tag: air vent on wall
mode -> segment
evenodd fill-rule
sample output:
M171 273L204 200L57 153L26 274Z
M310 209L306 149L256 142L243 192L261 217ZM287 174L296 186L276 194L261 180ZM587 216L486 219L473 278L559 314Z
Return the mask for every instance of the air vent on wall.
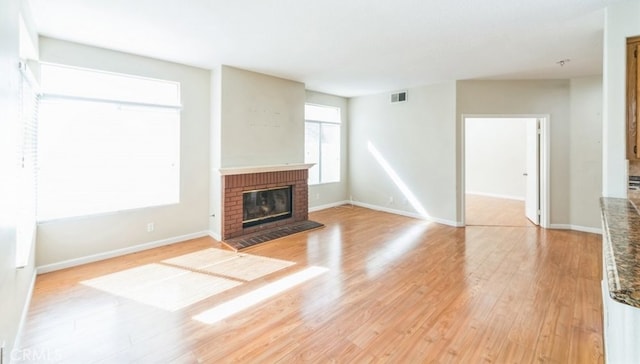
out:
M407 93L406 91L402 91L400 92L391 94L391 103L406 102L407 100Z

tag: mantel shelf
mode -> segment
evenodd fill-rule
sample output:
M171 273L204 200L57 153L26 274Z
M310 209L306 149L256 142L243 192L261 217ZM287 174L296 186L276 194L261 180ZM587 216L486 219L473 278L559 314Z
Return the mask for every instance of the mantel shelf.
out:
M286 171L308 169L314 166L313 162L309 164L301 163L293 163L291 164L285 164L262 166L234 167L220 168L219 172L221 176L246 174L271 172Z

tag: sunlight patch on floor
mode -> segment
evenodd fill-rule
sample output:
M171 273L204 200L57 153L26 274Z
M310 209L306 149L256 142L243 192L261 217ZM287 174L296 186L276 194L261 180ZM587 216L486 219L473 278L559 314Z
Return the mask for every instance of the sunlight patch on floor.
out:
M141 303L170 311L175 311L242 284L242 282L190 271L160 264L153 263L80 282L83 284L115 295L134 300Z
M295 264L294 262L286 261L275 259L251 255L241 255L233 259L229 260L202 268L201 269L206 272L222 275L240 280L249 281L262 277Z
M206 324L213 324L223 320L248 308L262 302L283 292L316 277L328 271L328 269L323 267L312 266L300 271L292 274L240 296L205 311L193 317L193 319Z
M376 277L389 271L392 265L408 255L422 240L421 238L424 232L428 230L428 225L415 225L400 234L396 238L382 246L382 248L375 251L370 256L366 263L367 276L371 277Z
M267 275L296 264L294 262L254 255L231 252L211 248L170 259L164 260L163 263L170 264L189 269L213 274L244 281L250 281Z
M164 263L194 269L200 269L207 266L228 260L236 258L238 254L235 252L220 249L210 248L197 251L161 261Z
M80 282L84 285L155 307L170 311L175 311L248 282L265 276L296 264L294 262L259 256L232 252L214 248L210 248L154 263L140 266Z

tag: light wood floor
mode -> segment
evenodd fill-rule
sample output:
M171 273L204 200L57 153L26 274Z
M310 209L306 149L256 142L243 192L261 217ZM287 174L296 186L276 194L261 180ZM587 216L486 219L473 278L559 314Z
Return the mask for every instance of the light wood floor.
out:
M493 226L509 226L532 227L537 226L525 217L525 205L524 201L491 197L471 194L465 194L465 221L466 225Z
M392 363L445 362L470 363L490 362L501 363L602 363L603 357L601 292L601 237L595 234L534 228L473 226L455 228L356 207L342 206L310 214L313 220L325 223L326 227L265 243L248 249L245 253L296 263L258 278L244 278L235 286L183 307L164 308L135 299L96 288L96 282L115 290L117 285L144 288L144 279L152 280L168 267L194 266L184 274L201 274L206 278L214 269L201 269L203 250L222 247L212 239L204 238L38 276L22 340L24 352L49 352L49 360L67 363L221 363L232 362L271 363L330 362L347 363L388 362ZM310 267L327 268L317 276L288 288L214 324L197 320L203 313L243 307L266 287L282 286L288 277L298 277ZM175 283L166 283L165 300L184 292ZM228 278L231 271L220 271L211 279ZM139 272L117 282L122 272ZM210 249L206 254L221 255Z

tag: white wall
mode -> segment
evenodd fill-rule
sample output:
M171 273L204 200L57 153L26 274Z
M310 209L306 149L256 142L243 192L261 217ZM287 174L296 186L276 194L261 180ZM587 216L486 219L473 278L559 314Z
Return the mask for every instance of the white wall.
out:
M226 66L221 66L221 167L261 166L304 162L304 111L305 95L304 84L288 80Z
M209 233L215 240L222 240L221 233L221 222L222 187L221 174L218 172L222 165L221 149L222 139L222 122L221 117L222 89L221 82L222 66L219 66L211 71L211 98L210 103L211 107L210 130L209 138L210 142L210 167L209 174L210 178L209 195Z
M210 103L210 71L109 50L76 44L44 37L40 39L40 58L44 61L181 82L181 100L183 107L181 115L181 198L179 204L46 222L38 226L37 265L41 266L94 256L103 256L110 251L131 249L141 244L152 244L206 234L208 229L209 193L209 133ZM145 228L149 222L154 222L155 230L149 234Z
M603 79L603 153L602 192L604 196L626 198L627 188L626 136L625 129L626 122L625 113L626 96L625 92L626 78L625 74L626 66L626 37L640 35L640 1L622 1L609 5L606 12L605 21Z
M6 341L4 357L4 362L8 362L10 358L9 354L14 347L17 337L21 320L26 310L26 304L29 300L30 289L34 276L34 259L32 255L27 266L21 269L16 269L16 203L20 202L14 200L17 178L16 161L16 127L18 123L18 115L19 105L18 101L20 73L18 68L19 54L19 27L18 23L21 1L17 0L0 0L0 76L0 154L0 231L0 342Z
M521 200L525 199L526 179L522 176L526 169L526 125L524 119L502 118L466 118L465 131L465 183L466 193L472 193Z
M602 76L597 76L580 78L572 79L570 83L571 94L570 101L571 116L570 121L570 212L570 224L576 226L601 229L599 198L601 197L602 185Z
M455 114L456 82L438 84L409 89L407 102L390 104L390 93L351 98L349 102L349 159L351 192L354 202L363 205L418 217L426 215L436 221L456 226L456 131ZM384 169L385 164L391 167L393 172Z
M209 231L213 237L219 239L221 235L221 223L222 195L219 168L278 165L304 162L304 115L305 89L302 83L223 65L213 70L210 80L212 85L211 104L211 128L210 132L211 148L208 152L211 158L210 170Z
M550 169L551 189L550 224L570 224L570 186L569 182L570 150L570 82L566 80L533 80L531 81L458 81L457 107L459 127L461 128L463 114L480 115L478 114L495 115L505 114L514 115L550 114L550 156L551 162ZM459 214L464 210L460 200L458 200ZM463 136L458 135L460 144ZM461 171L460 164L457 172ZM461 199L461 193L457 198Z
M309 186L309 203L310 209L333 205L345 202L349 199L349 175L348 144L348 127L349 123L348 116L348 100L342 97L306 90L306 102L311 103L336 107L340 107L341 113L341 177L340 182L315 185Z

